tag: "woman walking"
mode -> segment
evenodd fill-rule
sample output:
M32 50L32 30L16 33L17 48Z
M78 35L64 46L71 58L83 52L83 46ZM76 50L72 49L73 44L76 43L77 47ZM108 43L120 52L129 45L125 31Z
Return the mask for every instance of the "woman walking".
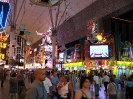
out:
M89 90L90 84L90 79L89 81L88 77L82 77L80 81L80 89L76 92L75 97L74 99L91 99L92 98L91 93Z
M63 86L61 88L60 99L73 99L73 90L72 86L67 80L67 76L62 76Z

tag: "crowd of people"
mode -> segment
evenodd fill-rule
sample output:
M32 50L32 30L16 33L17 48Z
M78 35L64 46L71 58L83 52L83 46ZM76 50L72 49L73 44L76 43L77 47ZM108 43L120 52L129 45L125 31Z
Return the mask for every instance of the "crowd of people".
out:
M111 72L112 71L107 72L103 70L104 71L90 71L88 74L84 71L75 71L71 72L67 71L62 72L58 71L47 71L43 69L37 69L33 71L20 70L14 71L5 70L1 69L0 72L0 74L1 88L5 87L4 85L4 81L6 80L8 81L10 86L9 91L9 99L93 99L93 97L91 93L91 86L94 86L95 92L95 96L98 97L99 97L99 92L103 84L105 88L104 87L105 96L106 94L109 98L110 99L118 99L117 94L119 89L119 83L121 86L121 90L126 90L125 97L127 99L133 99L133 93L132 95L133 89L133 75L132 75L128 77L127 78L125 74L121 74L120 77L117 78L115 74L114 76ZM79 85L79 89L75 91L74 88L75 84L79 81L80 82ZM26 87L25 82L25 81L27 78L30 84L31 82L30 86Z

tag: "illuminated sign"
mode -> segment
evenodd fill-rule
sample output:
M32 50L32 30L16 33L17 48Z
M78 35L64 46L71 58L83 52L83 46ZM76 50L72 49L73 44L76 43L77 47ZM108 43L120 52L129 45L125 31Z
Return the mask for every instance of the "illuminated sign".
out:
M0 42L0 48L6 48L7 47L7 43Z
M48 52L52 52L52 45L45 45L44 48L45 51Z
M0 53L0 59L5 59L5 54Z
M90 66L112 66L116 65L115 61L111 60L98 60L100 61L96 60L89 60L88 63L87 61L85 65L89 67Z
M5 28L6 26L6 24L9 12L10 8L10 4L6 2L8 2L8 0L1 0L0 3L0 28Z
M4 60L6 57L5 58L6 52L7 43L5 42L0 42L0 59Z
M45 66L47 67L51 67L50 66L52 67L52 61L51 62L52 58L52 33L51 28L46 32L48 33L40 33L36 31L36 34L39 35L43 36L42 41L42 43L40 45L40 50L42 48L44 53L45 54L41 55L39 53L40 57L44 57L45 58L40 58L42 63L42 60L44 63L45 60L49 60L48 61L45 65L49 63L51 65L49 66ZM42 51L40 53L43 51L39 50Z

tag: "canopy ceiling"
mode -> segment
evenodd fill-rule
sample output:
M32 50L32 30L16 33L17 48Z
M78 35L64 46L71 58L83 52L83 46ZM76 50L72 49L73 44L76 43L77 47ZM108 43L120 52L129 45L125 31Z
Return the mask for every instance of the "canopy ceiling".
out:
M41 37L42 36L37 36L35 31L41 32L45 32L51 27L51 23L49 15L49 11L47 7L38 6L33 4L28 0L16 0L18 3L17 2L17 7L15 8L17 8L16 12L17 12L15 16L19 15L17 21L16 19L17 30L20 25L21 24L26 24L27 29L31 32L30 35L27 36L27 38L32 44L39 40ZM61 23L63 23L63 21L70 18L91 4L97 0L64 0L61 5L60 10L59 16L58 18L60 19L63 12L66 7L66 5L70 4L68 5L70 6L68 6L63 18L62 19ZM10 0L11 5L11 9L10 14L13 14L14 10L14 6L13 2L14 0ZM56 13L54 12L58 9L55 7L52 8L53 14L53 19L55 22ZM7 28L6 29L9 34L10 31L10 26L11 25L7 24ZM23 5L21 10L20 12L20 8L22 4L23 2ZM15 31L17 32L19 31Z

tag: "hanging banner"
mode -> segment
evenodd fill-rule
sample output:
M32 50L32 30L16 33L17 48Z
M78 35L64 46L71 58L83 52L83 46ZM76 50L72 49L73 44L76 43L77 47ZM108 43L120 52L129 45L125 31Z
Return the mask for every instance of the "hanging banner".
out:
M10 9L10 3L9 5L8 0L1 0L0 3L0 28L5 28L6 26L6 24L8 16Z

